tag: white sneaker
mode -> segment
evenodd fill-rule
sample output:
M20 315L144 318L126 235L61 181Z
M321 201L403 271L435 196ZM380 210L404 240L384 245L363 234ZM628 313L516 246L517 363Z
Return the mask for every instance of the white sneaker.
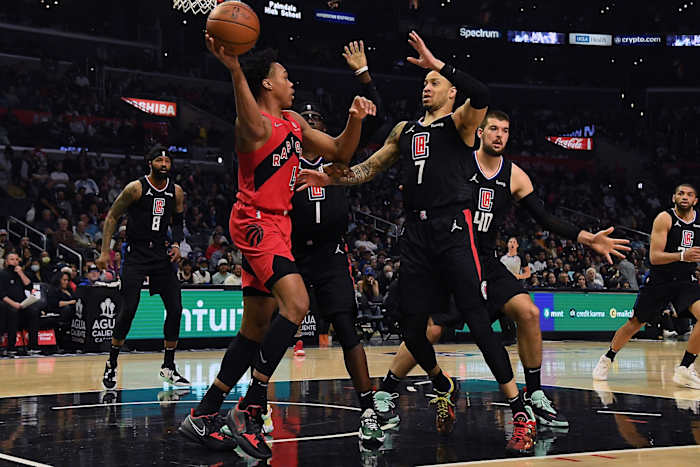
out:
M663 330L663 334L664 338L678 337L678 333L675 331Z
M272 419L272 405L268 403L268 409L266 413L262 414L263 426L263 434L267 435L274 431L274 427Z
M592 377L594 380L603 381L607 380L609 371L612 364L612 360L605 355L602 355L592 373Z
M159 374L161 380L173 386L180 387L188 387L192 385L188 380L178 373L176 369L166 367L165 364L161 367Z
M673 379L674 382L680 386L687 387L694 389L700 389L700 378L695 370L694 365L692 365L689 367L679 366L675 368Z

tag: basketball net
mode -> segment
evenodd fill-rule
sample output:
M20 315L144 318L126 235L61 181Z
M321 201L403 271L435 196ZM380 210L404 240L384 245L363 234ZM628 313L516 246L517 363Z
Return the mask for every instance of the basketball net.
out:
M218 3L222 2L218 0L173 0L173 8L181 11L185 13L200 14L205 14L212 10Z

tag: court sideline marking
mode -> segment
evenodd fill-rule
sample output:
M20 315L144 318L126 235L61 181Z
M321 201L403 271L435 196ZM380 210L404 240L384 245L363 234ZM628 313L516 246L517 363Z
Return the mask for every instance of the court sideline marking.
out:
M51 465L40 463L25 459L5 454L0 453L0 459L5 460L19 464L34 467L52 467Z
M101 404L90 404L67 406L57 406L51 407L51 410L62 410L104 407L117 406L140 405L163 404L161 405L178 404L190 404L199 403L199 400L189 400L187 401L147 401L125 402ZM331 408L361 412L363 409L349 406L302 402L274 401L268 401L269 404L278 405L292 405L316 407ZM223 404L230 404L235 403L238 401L224 401Z
M537 461L541 459L555 459L563 457L561 456L570 457L597 456L601 454L627 453L629 454L652 451L656 452L658 451L700 448L698 445L687 445L683 446L675 446L644 448L633 448L627 449L609 450L562 454L557 454L544 456L507 458L475 461L439 464L427 464L419 467L453 467L491 463L501 463L520 462L518 463Z

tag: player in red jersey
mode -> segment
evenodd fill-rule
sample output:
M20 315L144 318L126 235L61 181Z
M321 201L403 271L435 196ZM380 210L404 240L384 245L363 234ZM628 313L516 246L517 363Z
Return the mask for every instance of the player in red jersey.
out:
M356 96L351 106L345 130L336 138L314 129L297 113L287 110L292 105L294 90L284 67L267 50L246 62L244 71L237 57L224 54L223 49L214 50L213 39L207 36L207 47L230 71L234 88L237 118L234 124L239 167L239 191L230 218L230 234L243 255L243 277L244 312L240 330L227 349L219 373L198 406L182 423L179 430L182 434L213 449L231 450L237 445L250 456L261 459L272 457L262 433L262 415L267 411L267 384L309 308L309 298L291 252L291 222L289 216L303 142L305 151L322 155L328 160L349 163L359 142L362 118L377 113L374 104L365 98ZM251 365L254 370L248 392L228 414L224 420L218 412L227 394ZM270 323L270 318L277 308L280 312Z

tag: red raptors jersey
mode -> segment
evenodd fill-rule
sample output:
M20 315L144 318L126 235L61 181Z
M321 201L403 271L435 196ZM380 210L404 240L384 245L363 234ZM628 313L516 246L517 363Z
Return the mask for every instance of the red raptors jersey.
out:
M289 211L293 207L291 202L299 166L299 157L302 152L302 131L300 126L293 118L283 111L283 118L279 119L262 111L262 115L270 120L272 127L272 132L268 140L261 148L249 153L238 152L239 175L238 173L239 188L237 199L242 202L262 210L275 211Z

